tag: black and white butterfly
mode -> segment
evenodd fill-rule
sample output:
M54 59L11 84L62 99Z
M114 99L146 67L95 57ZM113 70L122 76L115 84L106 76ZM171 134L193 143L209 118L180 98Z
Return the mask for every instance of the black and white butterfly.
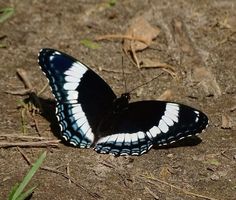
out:
M82 148L88 148L92 146L99 153L109 153L115 155L140 155L148 151L154 145L160 146L169 144L190 136L196 135L208 126L208 119L206 115L200 111L182 104L162 101L142 101L129 103L130 97L129 93L124 93L118 98L107 83L99 76L87 66L68 55L59 51L51 49L41 49L38 58L38 62L49 81L51 88L56 100L56 115L60 126L62 138L68 143L74 146Z

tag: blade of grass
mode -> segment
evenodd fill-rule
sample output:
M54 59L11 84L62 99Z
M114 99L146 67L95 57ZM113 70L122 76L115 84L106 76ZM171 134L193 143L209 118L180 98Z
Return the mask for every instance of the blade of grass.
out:
M33 187L27 191L21 194L16 200L24 200L31 195L37 186Z
M46 151L42 153L39 158L33 165L32 167L24 178L22 182L21 182L19 186L16 190L11 200L15 200L20 196L24 189L31 179L36 172L39 168L44 160L46 156Z
M14 13L14 9L9 7L8 8L4 8L0 10L0 23L2 23L12 16Z
M13 196L17 189L19 185L19 183L16 183L11 190L9 196L8 195L8 200L10 200L14 197Z

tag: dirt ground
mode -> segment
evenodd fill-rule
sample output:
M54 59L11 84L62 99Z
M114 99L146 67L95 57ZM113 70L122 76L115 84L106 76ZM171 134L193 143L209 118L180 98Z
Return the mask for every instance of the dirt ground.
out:
M154 81L134 91L132 95L132 101L147 99L157 99L168 90L167 99L187 104L200 109L206 113L210 119L209 126L199 139L190 139L170 148L154 148L144 155L137 157L116 157L98 154L91 149L79 149L66 146L60 143L57 148L48 147L44 148L19 148L33 163L44 150L49 151L43 166L62 172L63 174L42 170L38 171L30 183L29 187L38 185L31 199L140 199L163 199L167 200L190 199L208 199L229 200L236 199L236 50L236 0L216 0L207 1L183 0L170 1L160 0L117 0L115 5L109 5L108 0L98 1L94 0L84 1L62 1L0 0L0 8L13 7L15 12L11 18L0 24L0 44L4 44L6 48L0 48L0 92L1 96L0 107L0 143L8 144L16 142L30 142L28 138L22 140L23 136L45 137L56 140L55 133L51 131L51 127L56 126L53 108L42 115L38 113L34 116L24 108L23 100L28 96L19 96L6 93L6 91L20 91L24 89L24 85L16 73L17 68L22 68L27 71L27 77L37 91L41 90L47 82L37 63L37 56L39 49L45 47L54 48L68 53L90 66L109 83L118 96L124 91L124 78L122 74L122 39L97 41L100 48L93 49L81 44L81 40L88 39L92 40L99 36L110 34L124 34L132 20L138 16L147 20L152 26L160 28L160 33L152 42L149 47L136 53L139 59L147 58L151 60L157 60L172 67L177 78L173 78L169 73L165 72ZM0 199L5 199L13 186L22 179L30 167L17 147L0 148ZM157 76L164 70L156 67L139 69L124 55L124 64L127 86L129 90ZM48 87L45 92L39 96L43 99L53 98ZM62 175L68 174L72 177L72 183ZM39 130L34 127L36 123ZM48 114L53 117L50 120Z

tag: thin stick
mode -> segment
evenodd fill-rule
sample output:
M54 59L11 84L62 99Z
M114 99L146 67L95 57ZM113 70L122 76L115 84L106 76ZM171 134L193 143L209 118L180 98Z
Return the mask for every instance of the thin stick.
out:
M91 192L82 185L77 182L76 181L75 179L64 173L58 170L50 168L51 167L40 167L40 169L46 171L61 175L62 177L66 178L76 185L76 186L80 188L86 192L95 199L101 198L101 196L96 193L93 193ZM26 161L28 165L32 166L32 163L26 154L18 147L17 148L18 150Z
M37 95L37 93L35 89L33 87L27 75L27 73L24 69L20 68L19 69L18 67L17 72L20 78L24 84L27 90L28 89L32 91L29 93L30 97L32 97L35 102L37 106L39 106L40 111L42 111L42 106L40 101Z
M96 199L99 198L101 198L101 196L96 193L91 192L82 185L79 183L73 178L63 172L59 171L49 167L40 167L40 169L50 172L61 175L63 177L67 179L72 180L70 181L76 185L76 186L80 188L86 192L91 196Z
M35 128L39 136L41 137L41 131L40 133L38 122L35 118L36 117L33 117Z
M27 89L31 89L33 91L34 90L32 85L29 80L27 76L27 72L23 69L22 68L18 68L17 71L17 72L19 76L23 82L25 86Z
M0 137L13 138L25 140L25 139L40 140L54 140L52 138L42 137L28 136L24 136L13 134L0 134Z
M140 63L137 56L135 49L134 49L132 41L131 41L130 45L131 51L134 61L135 62L137 67L138 67L139 70L140 68Z
M152 191L147 187L145 187L145 190L149 193L157 200L161 199Z
M53 147L57 147L59 142L61 141L59 140L49 140L47 141L28 142L12 142L14 143L8 142L0 142L0 148L18 147L50 147L48 146Z
M33 92L32 91L31 89L20 89L22 90L12 91L5 91L5 93L13 95L18 95L23 96L28 95Z
M99 68L99 71L102 71L110 73L110 72L115 73L124 73L122 71L113 69ZM128 71L124 71L125 74L132 74L132 72Z
M26 154L20 149L22 148L17 147L17 149L21 154L25 160L26 160L27 164L32 166L32 164L30 160Z
M66 172L68 176L70 177L70 170L69 163L68 161L66 168ZM69 183L70 185L71 183L71 179L70 178L68 179Z
M157 183L153 181L156 181L166 185L177 190L181 191L186 194L188 195L195 196L200 198L204 198L210 200L217 200L217 199L203 195L191 192L186 190L174 185L162 180L156 178L148 177L141 176L141 178L145 181L154 185L157 185Z
M49 83L45 84L45 85L37 94L37 96L39 96L46 90L49 85Z

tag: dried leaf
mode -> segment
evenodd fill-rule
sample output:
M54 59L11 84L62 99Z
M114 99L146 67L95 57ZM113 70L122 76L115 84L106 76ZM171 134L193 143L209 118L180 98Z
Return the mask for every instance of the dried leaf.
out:
M222 123L221 128L224 129L231 129L232 127L232 120L229 115L226 114L222 114Z
M191 42L189 38L186 30L185 25L180 17L176 17L178 18L173 19L172 23L173 25L175 40L179 44L181 51L185 53L192 54L194 51L193 46L192 48Z
M173 95L172 92L173 91L169 89L167 90L162 94L160 95L158 99L163 101L168 100L170 100Z
M145 58L140 61L140 68L160 68L165 69L163 70L167 72L174 78L178 77L177 76L177 74L174 68L168 64L167 63L163 63L156 59L152 60L154 59L152 59Z
M156 38L160 32L160 30L158 27L154 27L150 25L148 21L141 17L136 17L138 18L133 19L125 35L130 35L131 37L143 39L141 40L145 41L145 43L138 41L136 41L124 40L123 48L127 51L131 51L131 45L134 51L142 50L146 48L151 44L152 40Z
M217 82L214 75L213 75L211 71L210 71L204 67L198 67L196 66L193 71L193 75L194 81L199 82L199 83L203 88L207 96L208 94L208 96L212 95L216 96L216 97L221 95L221 90L218 83Z
M159 175L162 180L167 180L171 175L172 168L171 170L171 168L167 166L162 166L164 167L161 167Z

